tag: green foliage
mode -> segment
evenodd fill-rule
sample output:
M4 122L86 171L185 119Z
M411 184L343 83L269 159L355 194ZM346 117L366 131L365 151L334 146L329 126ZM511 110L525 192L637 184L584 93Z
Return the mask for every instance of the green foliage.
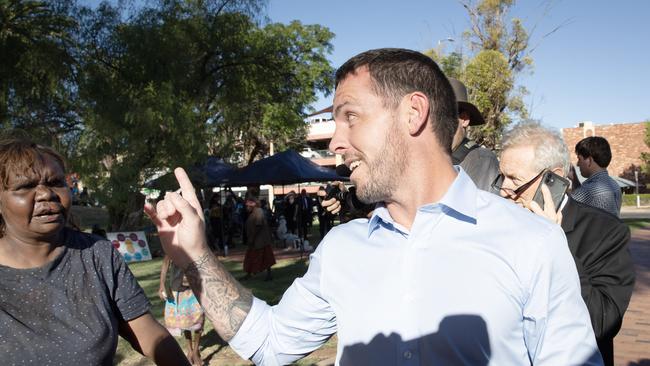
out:
M76 62L74 56L73 34L76 28L76 24L72 15L73 3L69 0L40 1L36 0L2 0L0 4L0 71L0 126L3 130L14 129L27 130L36 140L56 146L61 142L66 142L70 135L78 132L79 123L74 105L75 90L69 86L74 82Z
M642 169L644 173L650 175L650 153L641 153L641 158L645 164ZM646 146L650 148L650 121L646 121L645 124L645 134L644 141L646 145Z
M424 54L432 58L439 66L443 72L447 77L455 78L460 80L464 71L464 62L462 54L459 52L452 52L446 55L444 55L440 50L432 49L424 52Z
M487 123L472 130L473 137L480 143L489 146L495 146L500 138L501 132L500 127L509 123L511 118L503 113L508 106L508 94L512 90L514 81L506 59L502 53L492 50L485 50L478 53L466 66L463 80L470 92L472 102L480 109ZM499 119L500 124L488 123Z
M624 194L622 197L622 206L636 206L636 194L632 193L633 194ZM641 207L642 206L650 206L650 194L648 193L641 193L643 194L639 194Z
M511 9L514 5L515 0L459 0L469 15L470 27L463 34L471 52L467 55L456 51L444 56L441 49L434 49L424 52L437 62L446 75L463 81L468 88L469 100L478 107L487 124L470 130L470 135L478 142L492 148L497 145L506 126L514 120L529 118L522 98L529 92L522 86L516 86L515 82L517 75L530 69L533 64L529 47L529 35L522 21L516 18L508 20Z
M240 156L250 161L268 150L271 141L280 149L298 142L305 134L303 111L316 100L316 91L329 92L333 70L325 57L331 50L330 40L334 35L324 27L293 22L289 25L271 24L261 27L255 18L260 1L220 1L191 2L176 0L162 0L153 7L143 7L126 17L121 9L103 2L95 12L85 8L81 13L81 39L84 45L81 61L80 96L83 101L81 112L84 124L76 152L75 166L89 185L96 188L99 200L108 206L111 222L123 228L139 224L137 218L128 213L141 208L142 198L136 192L154 174L175 166L186 166L200 161L210 154L222 156Z

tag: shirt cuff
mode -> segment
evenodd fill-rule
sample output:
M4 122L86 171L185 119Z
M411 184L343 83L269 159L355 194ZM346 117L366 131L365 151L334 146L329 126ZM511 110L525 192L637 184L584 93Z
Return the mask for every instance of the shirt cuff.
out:
M229 342L230 347L243 359L249 359L261 348L269 333L269 323L266 319L270 311L270 306L260 299L253 297L253 303L249 312L241 326L233 338Z

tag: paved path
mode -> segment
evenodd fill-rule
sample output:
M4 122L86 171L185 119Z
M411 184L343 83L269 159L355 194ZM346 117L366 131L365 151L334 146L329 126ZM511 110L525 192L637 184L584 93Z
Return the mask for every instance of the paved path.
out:
M615 366L650 366L650 228L633 229L630 250L635 264L636 274L636 283L629 307L625 315L622 328L615 340Z
M621 218L626 219L646 219L650 218L650 206L643 206L638 208L633 206L623 206L621 209Z

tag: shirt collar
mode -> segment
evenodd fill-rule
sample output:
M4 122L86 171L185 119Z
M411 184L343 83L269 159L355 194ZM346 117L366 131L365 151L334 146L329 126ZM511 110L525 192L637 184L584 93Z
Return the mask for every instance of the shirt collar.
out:
M608 171L605 169L602 170L597 172L593 174L587 179L591 181L596 180L601 178L599 177L609 176Z
M439 202L426 204L418 208L418 211L426 213L441 213L454 219L467 222L472 224L476 224L476 198L478 191L476 186L471 179L460 166L453 166L459 173ZM381 225L400 229L402 232L401 225L394 222L384 203L380 203L376 207L369 221L368 230L368 236Z

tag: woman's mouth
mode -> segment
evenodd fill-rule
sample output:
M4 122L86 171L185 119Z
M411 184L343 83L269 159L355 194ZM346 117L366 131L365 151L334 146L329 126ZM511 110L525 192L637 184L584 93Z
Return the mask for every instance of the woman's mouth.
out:
M32 220L44 223L55 222L62 220L63 216L63 211L59 210L55 210L49 209L50 210L45 210L38 212L32 216Z

